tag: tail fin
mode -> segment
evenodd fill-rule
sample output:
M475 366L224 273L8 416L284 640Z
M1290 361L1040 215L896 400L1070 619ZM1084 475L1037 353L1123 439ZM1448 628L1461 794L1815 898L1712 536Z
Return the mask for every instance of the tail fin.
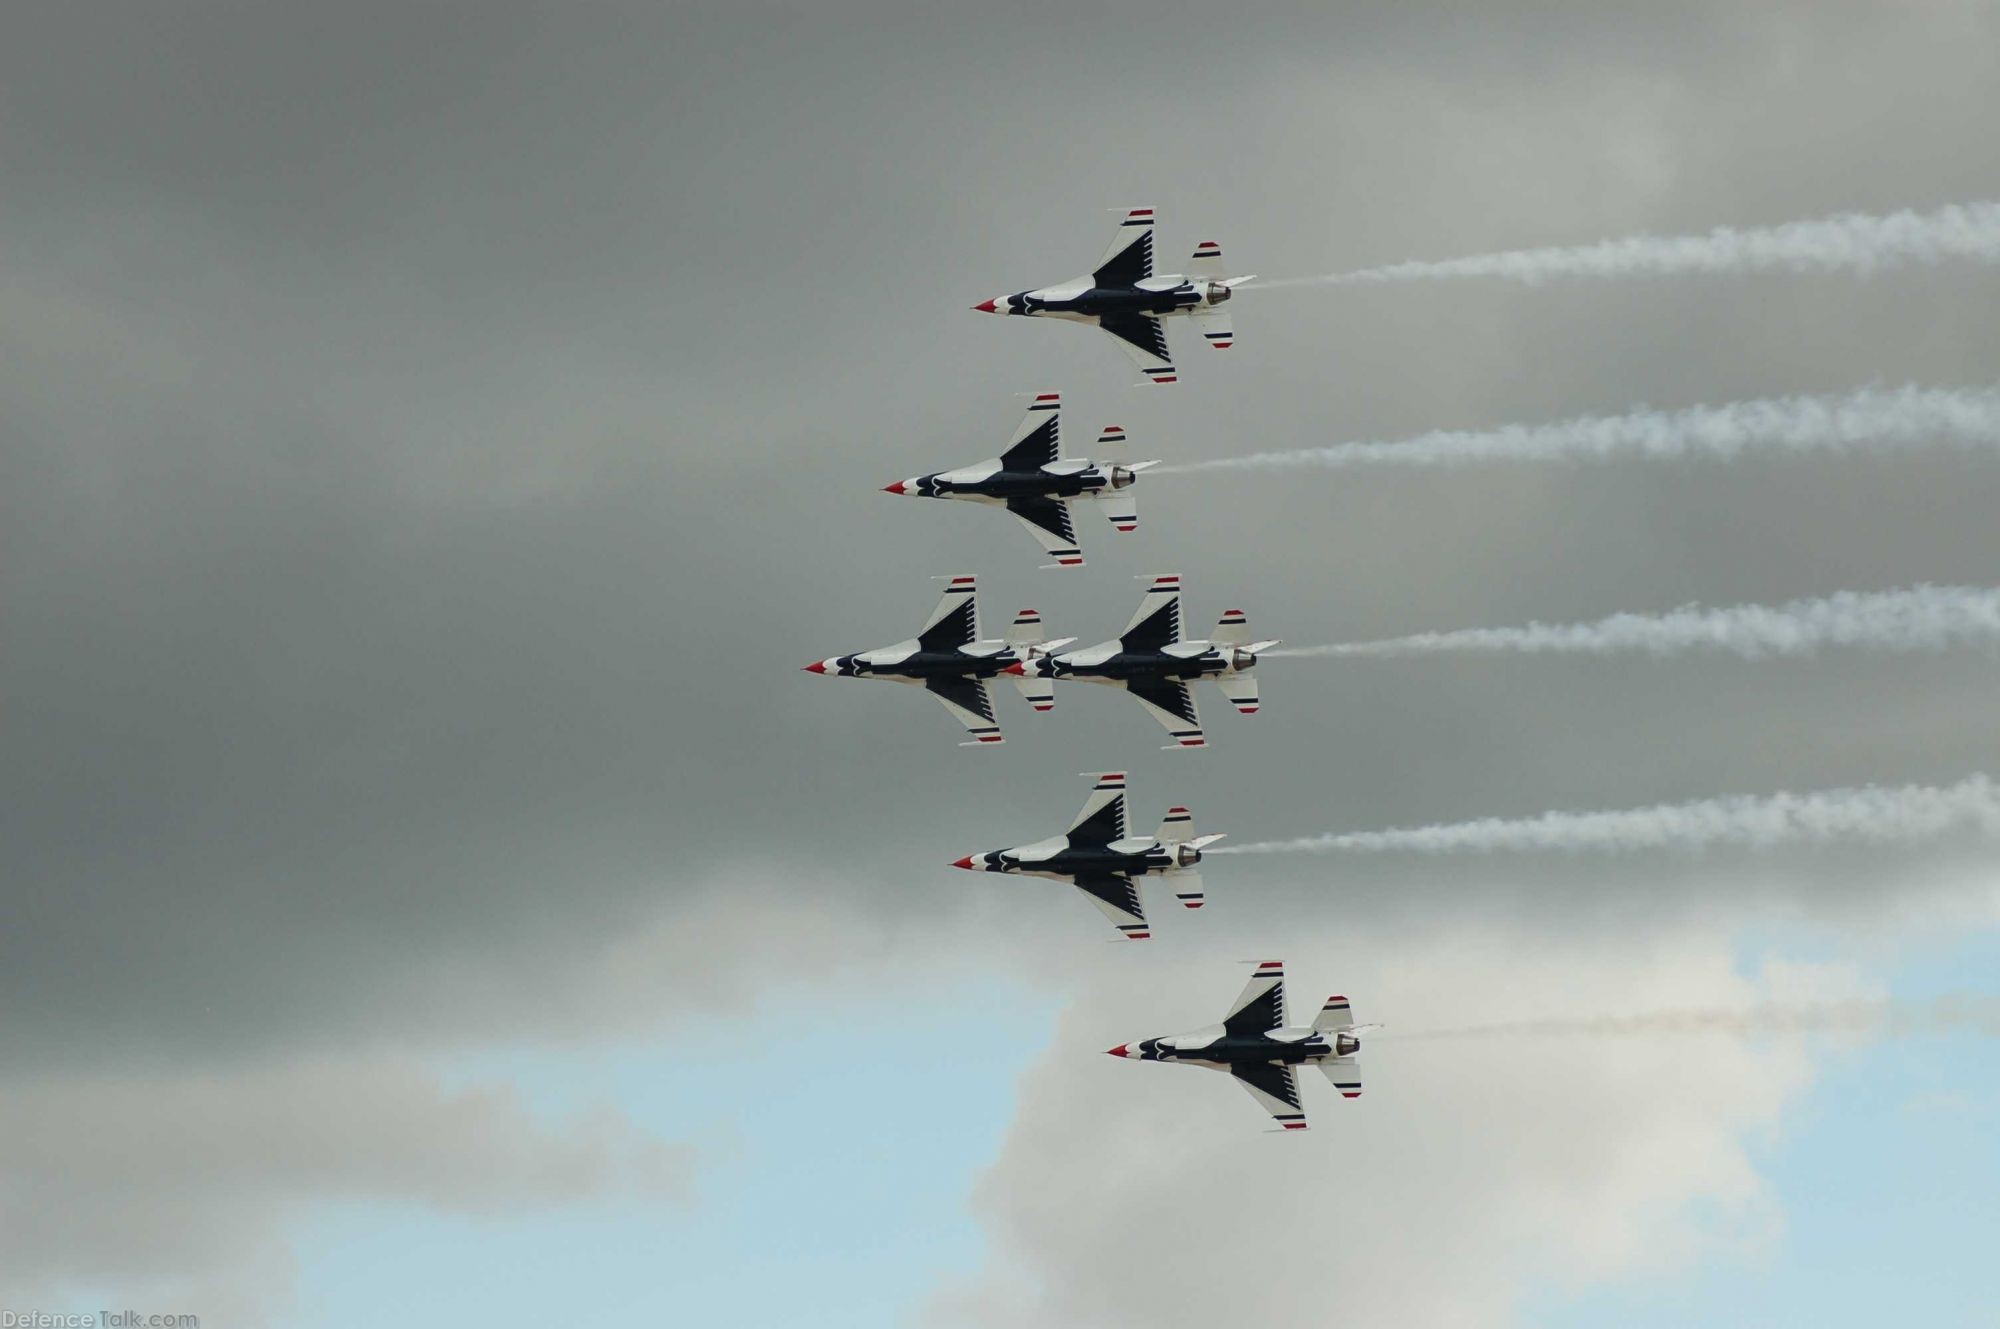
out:
M1006 644L1022 657L1030 657L1046 643L1042 618L1036 609L1023 609L1016 615L1005 636ZM1009 676L1017 689L1036 711L1046 712L1053 709L1054 702L1053 680L1049 678L1020 674Z
M1215 241L1203 241L1194 250L1188 269L1188 276L1204 279L1217 279L1225 276L1221 248Z
M1039 611L1031 608L1024 608L1018 612L1004 637L1008 646L1017 648L1041 644L1045 639L1043 621Z
M1239 609L1231 609L1224 612L1211 638L1215 644L1225 646L1244 646L1251 640L1245 613Z
M1325 1033L1354 1028L1350 1004L1345 996L1336 995L1328 998L1313 1025L1315 1031Z

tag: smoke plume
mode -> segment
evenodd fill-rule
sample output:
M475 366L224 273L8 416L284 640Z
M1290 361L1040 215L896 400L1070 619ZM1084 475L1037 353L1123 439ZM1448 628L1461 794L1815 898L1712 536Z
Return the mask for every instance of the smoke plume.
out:
M2000 645L2000 589L1921 585L1913 588L1879 592L1844 592L1771 606L1747 605L1709 609L1690 604L1662 614L1621 613L1591 622L1553 625L1534 622L1520 627L1463 629L1352 643L1277 649L1264 652L1264 658L1354 657L1380 658L1444 654L1614 654L1640 651L1658 657L1698 651L1734 655L1748 660L1808 656L1827 646L1904 653L1940 650L1962 644Z
M1757 848L1838 843L1893 844L1919 841L1955 832L2000 833L2000 787L1983 774L1946 786L1875 786L1762 796L1736 796L1618 811L1551 812L1517 820L1495 818L1411 828L1337 833L1209 849L1208 854L1347 853L1413 853L1426 854L1518 852L1614 853L1667 849L1697 851L1713 846Z
M1619 415L1578 417L1544 424L1514 424L1486 430L1434 431L1399 441L1362 441L1161 467L1154 474L1301 468L1339 468L1368 465L1435 466L1528 461L1705 458L1729 460L1747 452L1884 452L1916 446L1972 447L2000 444L2000 388L1929 388L1907 385L1894 389L1868 388L1846 394L1769 398L1667 411L1642 407Z
M1984 201L1945 206L1929 212L1901 211L1885 215L1851 213L1766 227L1718 227L1704 234L1673 236L1641 235L1583 245L1507 251L1434 262L1407 262L1343 273L1259 282L1259 289L1491 276L1530 284L1559 279L1776 272L1798 274L1841 272L1864 276L1899 268L1958 260L2000 263L2000 202Z
M1374 1037L1406 1041L1509 1037L1647 1038L1707 1034L1757 1036L1838 1033L1890 1038L1961 1033L2000 1037L2000 998L1982 994L1950 994L1925 1002L1854 1000L1813 1004L1767 1004L1744 1008L1686 1009L1619 1015L1537 1019L1428 1030L1385 1032Z

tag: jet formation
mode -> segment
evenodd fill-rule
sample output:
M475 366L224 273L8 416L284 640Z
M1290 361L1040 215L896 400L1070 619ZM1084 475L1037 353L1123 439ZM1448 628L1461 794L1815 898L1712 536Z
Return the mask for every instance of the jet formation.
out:
M1184 639L1179 575L1153 575L1134 615L1118 637L1077 649L1075 637L1049 638L1037 610L1022 609L1001 638L981 636L975 576L954 574L917 635L891 645L813 661L803 668L819 675L883 680L922 687L963 727L971 748L1004 744L992 697L995 679L1009 681L1038 713L1052 710L1058 680L1122 687L1168 731L1170 751L1208 746L1192 685L1211 679L1241 714L1256 714L1262 705L1254 668L1278 639L1253 639L1243 610L1226 610L1208 639ZM1073 519L1077 503L1097 503L1120 533L1138 529L1135 488L1142 473L1160 462L1127 460L1124 427L1105 426L1087 458L1062 456L1060 393L1037 391L999 455L961 467L914 476L883 486L888 493L1002 508L1021 523L1058 569L1085 566ZM1058 319L1101 327L1154 384L1177 382L1163 320L1182 316L1216 349L1230 349L1235 339L1227 303L1250 276L1227 276L1218 244L1206 240L1194 249L1187 275L1154 273L1154 209L1126 210L1110 245L1093 271L1063 282L984 301L973 307L983 313ZM1088 800L1063 833L1030 843L962 856L952 866L972 872L1065 881L1084 894L1127 941L1152 939L1140 887L1158 877L1188 911L1204 907L1203 852L1224 835L1198 834L1187 806L1170 806L1154 834L1132 834L1127 818L1125 772L1096 775ZM1287 1133L1307 1128L1295 1075L1300 1065L1317 1066L1346 1098L1360 1095L1359 1032L1345 997L1330 997L1309 1029L1287 1026L1282 964L1265 961L1220 1024L1109 1049L1122 1059L1189 1064L1229 1072Z

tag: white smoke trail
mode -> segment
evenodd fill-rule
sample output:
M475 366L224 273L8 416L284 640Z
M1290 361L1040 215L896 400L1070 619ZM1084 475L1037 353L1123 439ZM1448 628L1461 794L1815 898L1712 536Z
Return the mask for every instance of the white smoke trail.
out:
M1698 651L1725 653L1752 660L1810 655L1823 647L1859 648L1902 653L1940 650L1960 644L2000 645L2000 589L1921 585L1913 588L1880 592L1844 592L1771 606L1747 605L1710 609L1688 605L1660 615L1621 613L1592 622L1554 625L1533 622L1521 627L1463 629L1344 644L1275 649L1262 653L1264 658L1352 657L1377 658L1456 653L1609 654L1640 651L1659 657Z
M1342 273L1258 282L1251 290L1305 286L1478 277L1494 277L1531 284L1572 277L1652 277L1685 274L1850 272L1862 276L1913 265L1932 265L1949 260L2000 263L2000 202L1981 201L1947 206L1925 213L1904 210L1882 216L1854 213L1764 227L1718 227L1702 235L1641 235L1584 245L1507 251L1434 262L1414 261Z
M1762 796L1736 796L1628 810L1548 813L1521 819L1487 819L1422 827L1339 833L1213 848L1207 854L1351 853L1631 852L1656 849L1695 851L1712 846L1761 848L1846 841L1879 844L1910 842L1963 830L2000 835L2000 786L1982 774L1948 786L1867 787Z
M1620 1015L1525 1020L1431 1030L1389 1031L1375 1036L1400 1041L1535 1037L1639 1038L1697 1034L1723 1034L1742 1036L1847 1033L1889 1038L1931 1034L1970 1033L1989 1037L2000 1036L2000 996L1961 993L1942 996L1929 1001L1857 1000L1810 1004L1766 1004L1743 1008L1684 1009Z
M2000 443L2000 388L1925 388L1909 385L1891 389L1865 388L1849 394L1768 398L1666 411L1643 408L1619 415L1579 417L1538 425L1513 424L1487 430L1434 431L1399 441L1362 441L1315 448L1263 453L1155 468L1154 474L1314 467L1334 469L1362 465L1439 466L1487 462L1606 460L1635 455L1650 459L1698 457L1728 460L1750 451L1811 452L1887 451L1914 446L1974 446Z

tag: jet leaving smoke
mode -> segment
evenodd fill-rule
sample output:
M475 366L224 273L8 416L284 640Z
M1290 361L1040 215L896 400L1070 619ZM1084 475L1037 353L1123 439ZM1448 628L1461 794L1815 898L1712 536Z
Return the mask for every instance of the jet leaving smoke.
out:
M1847 841L1877 844L1909 842L1967 829L1990 835L2000 834L2000 786L1982 774L1949 786L1866 787L1764 796L1736 796L1621 811L1553 812L1521 819L1488 819L1423 827L1340 833L1214 848L1208 854L1349 853L1631 852L1655 849L1699 850L1711 846L1762 848Z
M1253 289L1492 276L1532 284L1560 278L1780 272L1792 273L1849 272L1865 276L1880 271L1957 259L2000 263L2000 202L1980 201L1921 213L1905 210L1886 215L1847 214L1768 227L1719 227L1703 235L1662 236L1642 235L1584 245L1509 251L1434 262L1408 262L1344 273L1259 282Z
M1771 398L1663 411L1642 408L1621 415L1580 417L1538 425L1509 425L1490 430L1434 431L1400 441L1367 441L1158 467L1154 475L1229 470L1371 465L1440 466L1487 462L1612 459L1633 455L1654 459L1697 457L1732 459L1745 452L1885 451L1919 445L1973 446L2000 443L2000 388L1940 389L1908 385L1893 389L1867 388L1849 394Z
M1586 623L1552 625L1535 622L1520 627L1464 629L1353 643L1264 651L1263 658L1354 657L1374 658L1453 653L1607 654L1642 651L1658 657L1694 651L1721 652L1752 660L1813 654L1822 647L1845 647L1897 652L1933 651L1964 643L2000 644L2000 589L1925 586L1884 592L1841 592L1823 598L1801 599L1774 606L1745 605L1713 609L1690 605L1659 615L1623 613Z
M1402 1041L1535 1037L1639 1038L1699 1034L1724 1034L1740 1036L1846 1033L1886 1037L1960 1033L2000 1037L2000 998L1981 994L1950 994L1925 1002L1857 1000L1812 1004L1765 1004L1746 1008L1688 1009L1617 1015L1529 1020L1407 1032L1388 1031L1374 1036Z

